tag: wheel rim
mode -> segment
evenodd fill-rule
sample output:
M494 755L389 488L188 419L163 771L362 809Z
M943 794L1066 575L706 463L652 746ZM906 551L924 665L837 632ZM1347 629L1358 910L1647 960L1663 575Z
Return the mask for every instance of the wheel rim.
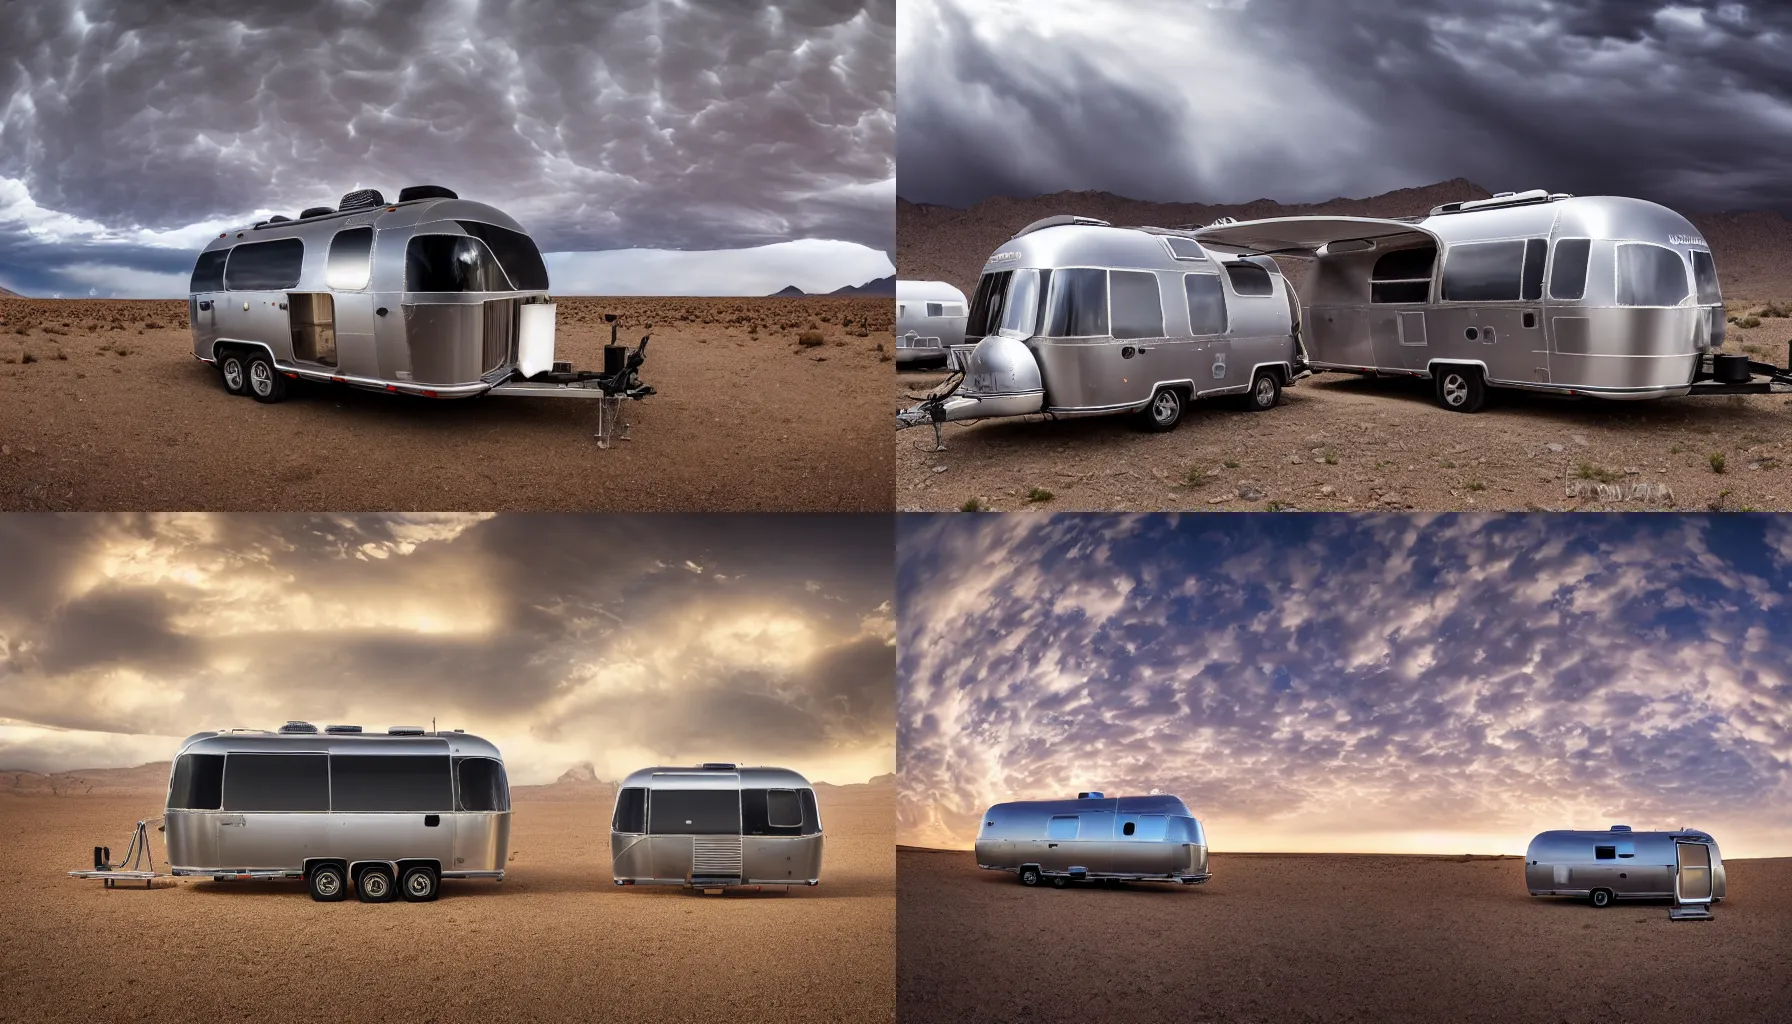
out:
M1176 416L1178 404L1178 399L1174 392L1168 390L1159 393L1153 403L1152 412L1154 419L1160 423L1166 423L1172 421Z
M252 386L257 393L265 396L271 392L272 384L272 370L265 362L257 361L250 365L249 373Z
M412 874L407 883L409 893L414 896L421 897L429 895L433 887L432 880L426 872L419 871Z
M376 872L370 872L363 878L362 887L370 897L378 898L385 894L387 885L384 875Z
M321 895L334 897L340 889L342 879L333 871L319 871L314 877L314 884L316 891Z
M1259 378L1255 392L1258 404L1265 406L1269 405L1273 400L1275 388L1275 383L1268 376Z
M1444 379L1442 388L1445 402L1452 406L1461 406L1466 400L1468 392L1466 379L1457 374L1449 374Z
M223 373L226 384L232 390L240 389L243 384L243 376L241 362L235 359L227 359L223 367Z

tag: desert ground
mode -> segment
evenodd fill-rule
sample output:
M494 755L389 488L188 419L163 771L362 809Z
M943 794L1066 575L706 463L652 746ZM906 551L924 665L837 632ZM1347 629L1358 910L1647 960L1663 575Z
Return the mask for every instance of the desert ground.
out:
M1792 509L1792 395L1691 397L1638 402L1607 402L1495 389L1482 412L1465 416L1438 408L1426 383L1331 373L1312 376L1286 391L1283 406L1257 415L1218 403L1196 403L1171 434L1148 434L1121 417L1052 422L1039 417L944 426L945 452L934 452L931 427L896 434L896 505L903 510L991 509L1144 510L1164 509L1366 510ZM1069 211L1125 224L1175 225L1293 214L1408 215L1448 201L1485 197L1488 192L1464 180L1363 199L1290 207L1263 200L1238 207L1144 203L1100 193L1069 193L1025 199L992 199L965 210L898 202L899 275L950 281L970 295L985 257L1026 222ZM1792 330L1792 225L1770 213L1692 216L1713 248L1732 321L1724 350L1787 366ZM894 382L898 408L945 378L941 372L904 372ZM1298 261L1283 262L1298 288L1306 268Z
M0 858L0 1021L167 1021L212 1020L489 1022L523 1020L691 1021L886 1021L894 1019L894 897L893 784L816 787L828 835L821 886L707 897L678 890L617 889L608 874L609 786L516 790L509 875L502 883L448 881L436 904L315 903L299 883L180 881L144 891L67 878L64 871L82 866L97 842L120 856L134 821L160 812L161 789L141 789L23 786L0 776L0 809L8 828Z
M560 297L557 355L581 368L601 367L605 312L618 313L631 346L651 323L653 339L640 377L660 393L625 406L632 438L606 451L596 447L596 402L561 399L485 398L449 401L396 396L297 382L287 401L268 406L224 393L214 369L193 359L185 301L0 299L0 510L800 510L873 511L890 509L889 415L878 401L888 387L894 302L886 299L622 299Z
M1212 856L1213 881L1198 887L1130 884L1122 888L1023 889L1011 874L979 870L971 853L899 849L898 1014L903 1022L953 1021L1456 1022L1579 1024L1783 1019L1792 989L1792 859L1728 861L1729 896L1709 922L1669 922L1666 904L1623 904L1596 911L1582 901L1531 899L1523 889L1520 858L1224 854Z

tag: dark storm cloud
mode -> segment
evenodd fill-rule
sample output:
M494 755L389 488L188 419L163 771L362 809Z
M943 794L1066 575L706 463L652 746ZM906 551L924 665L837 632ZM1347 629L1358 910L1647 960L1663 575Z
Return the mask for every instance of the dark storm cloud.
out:
M1773 518L1574 519L1547 517L1006 517L1000 523L955 516L903 523L898 552L900 823L905 842L962 845L974 836L980 811L994 801L1083 791L1178 793L1211 822L1222 848L1519 849L1537 829L1564 826L1719 824L1754 849L1792 844L1792 635L1777 626L1792 607L1792 528Z
M459 725L500 738L524 780L586 760L617 774L642 755L715 759L727 753L814 767L839 781L886 771L893 752L892 524L886 516L280 516L5 517L0 520L0 563L10 568L0 589L0 747L33 764L62 757L64 768L135 755L152 738L235 725L268 726L290 718Z
M82 284L93 266L182 274L215 223L329 203L356 187L379 187L391 198L406 183L440 183L513 212L549 251L631 248L719 249L807 238L844 239L887 251L892 248L894 10L892 0L794 0L770 5L736 2L501 0L494 2L202 2L95 0L4 6L0 19L0 272L26 290Z
M1340 195L1362 196L1464 176L1494 190L1527 189L1639 195L1689 210L1792 209L1792 70L1783 57L1792 32L1792 6L1763 2L1632 2L1624 0L1432 0L1418 2L1273 0L1157 5L1090 0L1049 26L1008 5L936 0L903 0L903 39L899 48L900 192L910 200L965 205L990 196L1093 189L1158 201L1317 201Z

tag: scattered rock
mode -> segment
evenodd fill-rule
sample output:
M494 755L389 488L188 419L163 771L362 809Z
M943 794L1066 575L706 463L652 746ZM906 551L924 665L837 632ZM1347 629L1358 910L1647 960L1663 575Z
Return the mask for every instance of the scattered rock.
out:
M1545 447L1549 452L1556 453L1560 453L1565 450L1564 446L1558 443L1548 443Z
M1260 500L1265 496L1263 491L1254 485L1246 483L1239 486L1234 493L1240 500L1251 502Z

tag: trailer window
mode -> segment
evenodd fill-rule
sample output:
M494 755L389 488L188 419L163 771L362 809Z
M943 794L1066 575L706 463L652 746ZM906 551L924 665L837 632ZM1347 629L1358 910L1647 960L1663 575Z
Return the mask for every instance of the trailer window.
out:
M813 790L805 789L799 792L804 818L803 830L804 834L817 834L822 831L816 799Z
M1541 299L1547 249L1547 242L1541 238L1526 239L1523 272L1523 277L1521 298L1526 301L1533 301Z
M1523 240L1503 241L1452 245L1447 249L1442 274L1442 298L1446 301L1497 301L1520 299L1525 245Z
M1099 269L1067 269L1054 272L1048 294L1044 335L1051 337L1109 337L1108 317L1107 271Z
M1122 829L1122 834L1129 837L1134 835L1136 831L1136 821L1129 821L1124 822Z
M1165 839L1167 827L1167 816L1158 814L1139 815L1136 831L1133 835L1136 840L1160 842Z
M772 827L800 827L803 823L803 811L797 791L792 789L775 789L767 791L767 824Z
M509 810L509 793L506 774L501 762L491 758L469 757L456 759L457 811L492 812Z
M1051 840L1073 840L1078 837L1080 818L1074 814L1067 816L1054 816L1049 819L1047 830L1047 838Z
M1595 858L1598 860L1608 860L1616 858L1616 850L1615 846L1603 845L1597 845L1595 848Z
M549 287L548 273L539 250L528 235L497 226L473 221L460 220L456 221L468 234L481 240L494 255L517 290L546 291Z
M966 329L966 339L979 338L995 333L1001 321L1002 306L1013 271L1000 271L982 274L972 302Z
M300 239L288 238L262 242L239 244L232 249L225 269L225 287L230 290L282 290L296 286L300 279L304 247Z
M1549 294L1552 299L1580 299L1584 296L1590 251L1591 239L1579 238L1558 239L1554 247L1554 258L1550 273Z
M449 810L453 805L449 757L445 755L360 755L334 754L330 757L332 810L362 812L408 812Z
M646 790L637 786L620 789L611 827L614 831L629 834L640 834L646 832L645 823Z
M1678 252L1667 247L1644 243L1623 243L1616 246L1617 303L1622 306L1669 307L1678 305L1690 294L1685 264Z
M222 809L228 811L257 812L299 811L329 811L330 777L327 755L320 753L232 753L227 756L223 780Z
M742 834L762 836L795 836L803 833L803 808L795 790L742 789L740 794Z
M1428 301L1436 256L1434 244L1420 247L1395 250L1385 253L1377 259L1371 270L1371 303L1422 303Z
M1189 238L1177 236L1161 236L1165 242L1174 258L1180 260L1207 260L1206 254L1195 240Z
M930 302L925 304L925 316L930 318L943 316L943 304Z
M406 252L405 286L407 290L421 292L482 292L511 290L510 282L488 248L478 239L462 235L420 235L410 238Z
M1168 818L1165 839L1174 843L1204 845L1204 841L1197 821L1191 817L1181 816L1172 816Z
M221 807L224 754L183 754L175 763L167 806L171 809L216 810Z
M1127 339L1164 337L1164 326L1161 291L1155 274L1148 272L1116 271L1110 273L1113 333L1113 337Z
M229 255L230 249L220 249L201 253L196 262L190 281L190 291L195 293L220 291L224 289L224 278L226 261Z
M649 834L738 834L741 829L741 799L739 790L703 790L657 789L652 792L648 805Z
M1635 856L1634 843L1630 843L1626 842L1617 844L1617 855L1619 859L1628 858L1632 858Z
M338 231L331 240L326 269L326 285L333 290L357 290L365 288L370 280L370 256L374 233L372 227L360 227Z
M1713 258L1710 253L1702 250L1690 251L1699 305L1721 304L1722 300L1721 292Z
M1270 272L1264 267L1248 262L1232 262L1224 265L1229 280L1235 293L1241 296L1267 296L1275 293Z
M1013 273L1004 302L998 332L1005 336L1023 339L1032 337L1035 331L1042 287L1042 274L1035 270L1018 270Z
M1227 328L1227 313L1223 287L1217 274L1188 274L1183 276L1191 333L1197 336L1223 334Z

